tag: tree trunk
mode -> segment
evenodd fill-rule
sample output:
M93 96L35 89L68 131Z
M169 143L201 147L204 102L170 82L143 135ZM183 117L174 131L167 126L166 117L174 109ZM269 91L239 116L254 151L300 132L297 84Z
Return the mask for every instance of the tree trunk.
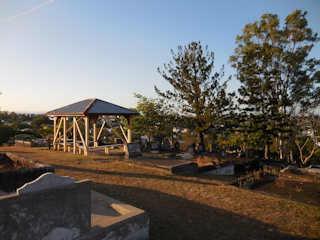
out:
M277 147L279 155L279 159L282 160L283 160L283 142L281 138L281 133L279 133L278 136L276 143L277 141Z
M292 150L290 150L290 161L293 165L294 163L294 162Z
M204 150L204 138L203 133L204 132L200 131L198 133L198 142L202 147ZM199 150L199 145L198 148Z
M265 150L264 157L267 161L268 159L268 155L269 147L267 143L265 146Z

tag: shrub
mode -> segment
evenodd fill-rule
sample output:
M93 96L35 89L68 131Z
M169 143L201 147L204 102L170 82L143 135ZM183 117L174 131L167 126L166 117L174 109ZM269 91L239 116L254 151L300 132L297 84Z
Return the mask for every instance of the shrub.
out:
M246 175L242 176L237 179L237 183L239 186L243 186L243 185L255 183L255 182L260 181L265 177L270 176L275 176L279 173L278 172L275 168L273 168L265 166L264 167L262 170L256 171L251 172L253 173L249 173Z
M0 144L5 143L11 138L9 137L13 137L16 133L16 132L12 127L5 125L0 125Z

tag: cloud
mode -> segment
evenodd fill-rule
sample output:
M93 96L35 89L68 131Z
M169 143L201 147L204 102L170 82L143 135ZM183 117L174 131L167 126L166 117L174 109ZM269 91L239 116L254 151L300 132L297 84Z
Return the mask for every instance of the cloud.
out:
M22 12L17 14L13 16L0 21L0 24L6 23L12 20L25 15L30 13L40 8L53 2L55 0L50 0L48 1L47 1L39 5L37 5L37 6ZM0 0L1 3L4 0Z

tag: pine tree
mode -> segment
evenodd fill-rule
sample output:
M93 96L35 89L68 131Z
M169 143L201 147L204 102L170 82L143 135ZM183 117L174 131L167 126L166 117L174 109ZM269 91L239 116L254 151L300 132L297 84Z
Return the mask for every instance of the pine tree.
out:
M203 135L213 124L225 111L225 109L231 101L231 97L226 92L226 82L220 85L220 80L223 76L223 70L219 73L211 74L214 66L214 53L208 50L208 45L204 49L200 42L193 42L183 47L178 45L178 51L175 53L172 49L173 60L166 64L164 64L164 70L158 69L159 72L167 82L169 82L174 89L162 93L155 85L155 90L159 95L168 100L174 102L176 107L184 114L188 116L192 116L194 121L195 127L198 137L198 143L204 147L204 137Z

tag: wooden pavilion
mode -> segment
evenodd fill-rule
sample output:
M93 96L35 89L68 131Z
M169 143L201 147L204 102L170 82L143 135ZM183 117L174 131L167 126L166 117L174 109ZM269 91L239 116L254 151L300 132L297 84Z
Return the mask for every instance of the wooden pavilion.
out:
M74 155L78 152L87 155L90 148L105 147L106 154L109 150L108 146L98 146L99 139L103 130L106 125L120 138L123 143L125 151L127 151L127 144L132 142L131 117L139 113L138 112L98 99L87 99L47 112L46 115L54 117L54 131L53 146L55 150L59 149L62 145L64 152L73 150ZM125 131L120 121L120 116L124 116L127 120L127 134ZM112 125L110 121L111 118L118 124L122 134L119 134ZM103 122L99 130L97 127L97 121L100 116L102 118ZM72 142L68 141L67 133L73 131ZM90 147L90 126L92 127L92 135L93 143ZM72 125L67 128L67 121L72 117ZM79 122L83 120L84 122L84 129L80 129ZM81 138L78 140L78 136Z

